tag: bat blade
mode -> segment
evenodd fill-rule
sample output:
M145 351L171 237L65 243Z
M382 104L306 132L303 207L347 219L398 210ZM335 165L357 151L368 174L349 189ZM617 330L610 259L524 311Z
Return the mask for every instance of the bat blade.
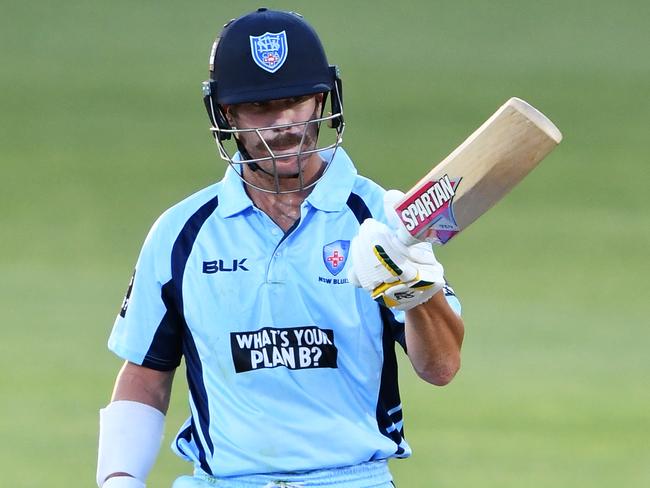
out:
M423 178L395 206L395 210L409 233L415 239L441 245L445 244L497 203L562 141L562 133L546 116L523 100L512 97L458 147Z

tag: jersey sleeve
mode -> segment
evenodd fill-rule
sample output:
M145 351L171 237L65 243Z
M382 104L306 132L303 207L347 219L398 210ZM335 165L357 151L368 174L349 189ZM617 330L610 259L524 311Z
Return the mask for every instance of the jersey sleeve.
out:
M443 289L444 295L448 303L452 309L457 315L461 316L462 309L461 304L453 289L449 283L445 280L446 281L445 285Z
M172 370L180 364L182 352L182 341L183 325L175 306L171 268L171 257L173 238L163 225L162 217L154 225L148 235L142 248L121 309L115 321L108 343L109 349L125 360L157 370Z

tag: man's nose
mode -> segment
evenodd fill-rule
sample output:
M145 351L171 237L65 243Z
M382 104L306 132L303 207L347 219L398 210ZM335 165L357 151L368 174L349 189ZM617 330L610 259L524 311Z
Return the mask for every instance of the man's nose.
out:
M303 121L298 120L298 115L295 110L288 108L277 112L276 116L274 117L274 121L273 125L276 126L276 130L282 132L295 130L295 125L293 128L292 125Z

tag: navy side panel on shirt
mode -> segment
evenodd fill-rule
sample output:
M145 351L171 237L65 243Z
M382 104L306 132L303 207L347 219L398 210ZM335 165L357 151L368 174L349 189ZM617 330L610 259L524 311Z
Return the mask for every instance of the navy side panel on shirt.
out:
M378 425L382 434L394 441L397 446L396 456L400 457L406 450L401 446L404 434L403 427L401 403L398 382L398 366L395 351L395 342L398 341L405 349L404 330L404 324L396 320L392 312L385 307L381 305L381 316L383 324L382 342L384 359L381 374L381 380L376 412ZM355 193L351 193L348 199L347 204L361 225L366 218L372 218L371 212L361 197Z
M382 321L384 325L382 339L383 343L384 361L381 374L380 390L376 414L379 428L382 433L394 441L397 446L396 457L400 457L406 452L402 445L404 435L401 402L398 381L398 365L395 352L396 332L403 336L404 324L396 320L392 312L388 308L381 306L381 313Z
M172 279L162 287L162 295L167 311L156 333L142 365L160 370L161 358L177 357L170 370L180 365L181 349L185 356L187 371L187 379L190 392L198 413L198 421L211 455L214 449L212 440L208 434L210 421L206 388L203 382L202 365L193 340L184 318L182 287L186 263L200 229L218 205L218 197L214 197L202 206L187 220L173 246L171 256ZM199 455L202 469L207 473L211 473L202 448ZM194 434L200 449L199 435ZM193 431L197 426L192 424Z

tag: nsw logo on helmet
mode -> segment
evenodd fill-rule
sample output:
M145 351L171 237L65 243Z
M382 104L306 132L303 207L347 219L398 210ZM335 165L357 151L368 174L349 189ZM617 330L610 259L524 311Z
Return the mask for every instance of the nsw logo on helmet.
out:
M282 67L287 58L288 50L286 31L277 33L266 33L260 36L250 36L251 53L254 61L259 67L273 74Z

